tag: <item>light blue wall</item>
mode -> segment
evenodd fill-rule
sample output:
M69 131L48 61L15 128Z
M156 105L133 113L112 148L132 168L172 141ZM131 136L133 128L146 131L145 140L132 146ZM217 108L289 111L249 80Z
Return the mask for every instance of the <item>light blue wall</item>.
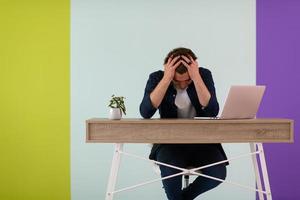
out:
M71 146L71 168L72 200L89 200L104 199L113 149L113 144L85 144L85 120L92 117L108 117L108 109L107 104L112 94L125 96L128 113L125 117L140 118L138 108L149 73L156 70L162 69L162 63L165 56L172 48L183 46L193 49L199 58L198 62L212 71L216 86L218 98L222 108L229 85L246 84L255 84L255 0L233 0L171 1L120 1L72 0L71 19ZM157 177L148 163L130 158L124 157L122 164L117 189ZM230 180L254 186L254 177L251 160L247 158L239 161L233 161L229 167L227 180ZM160 182L133 190L133 192L124 192L116 195L116 199L129 200L142 199L146 200L161 199L166 199ZM202 199L255 199L255 193L229 185L223 184L216 189L204 195ZM229 157L250 151L247 144L224 144L225 150ZM150 149L147 145L136 144L125 145L125 150L147 157Z

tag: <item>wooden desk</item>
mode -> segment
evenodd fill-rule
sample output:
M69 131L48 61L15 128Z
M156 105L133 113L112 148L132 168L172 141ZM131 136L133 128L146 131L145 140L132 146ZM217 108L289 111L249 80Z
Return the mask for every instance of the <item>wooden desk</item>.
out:
M265 196L268 200L272 199L271 193L262 143L277 143L279 142L292 143L294 138L293 133L293 120L285 119L256 119L234 120L204 120L182 119L131 119L113 120L94 118L86 121L86 143L116 143L116 147L112 163L111 173L107 190L106 200L113 200L113 194L124 190L114 191L121 154L128 154L123 151L123 143L250 143L251 151L250 155L252 156L256 177L256 186L255 191L259 192L259 198L263 200ZM193 171L183 170L182 174L191 173L198 175L202 175ZM260 159L262 175L260 174L258 166L257 159ZM229 183L240 186L239 184L220 180L220 181ZM261 175L264 182L264 191L261 182ZM126 189L130 189L144 184L140 184ZM245 186L241 186L250 190L251 188ZM229 161L236 158L226 160Z

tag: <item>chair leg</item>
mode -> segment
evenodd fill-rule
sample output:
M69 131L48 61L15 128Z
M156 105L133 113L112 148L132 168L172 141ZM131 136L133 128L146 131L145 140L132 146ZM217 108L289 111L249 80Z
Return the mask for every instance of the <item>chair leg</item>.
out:
M184 188L188 187L189 183L189 175L184 175L184 187L183 185Z

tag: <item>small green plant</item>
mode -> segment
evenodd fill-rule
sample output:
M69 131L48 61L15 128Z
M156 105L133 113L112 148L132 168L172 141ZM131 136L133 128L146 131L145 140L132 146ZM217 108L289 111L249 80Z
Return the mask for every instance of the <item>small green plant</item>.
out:
M118 97L114 95L110 96L112 97L108 106L112 108L119 108L126 116L126 109L124 101L125 97L122 96Z

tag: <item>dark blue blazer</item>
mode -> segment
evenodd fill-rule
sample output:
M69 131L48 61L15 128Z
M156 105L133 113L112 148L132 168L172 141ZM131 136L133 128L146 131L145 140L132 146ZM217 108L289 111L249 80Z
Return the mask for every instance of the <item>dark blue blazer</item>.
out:
M219 105L217 100L216 95L213 79L210 70L200 67L199 72L203 80L211 95L210 101L206 107L203 107L199 102L194 83L193 82L187 87L187 92L192 104L196 111L197 116L202 117L213 117L218 115L219 109ZM152 105L150 97L151 92L153 91L163 77L164 72L160 70L150 74L146 86L143 99L140 105L140 113L143 118L151 118L155 113L157 109ZM177 118L177 107L175 104L176 90L171 83L168 88L164 97L159 107L158 107L161 118ZM162 144L154 144L151 151L149 158L156 160L156 153L159 149ZM222 144L210 144L216 147L216 151L220 151L224 159L227 159L226 155L221 145Z

